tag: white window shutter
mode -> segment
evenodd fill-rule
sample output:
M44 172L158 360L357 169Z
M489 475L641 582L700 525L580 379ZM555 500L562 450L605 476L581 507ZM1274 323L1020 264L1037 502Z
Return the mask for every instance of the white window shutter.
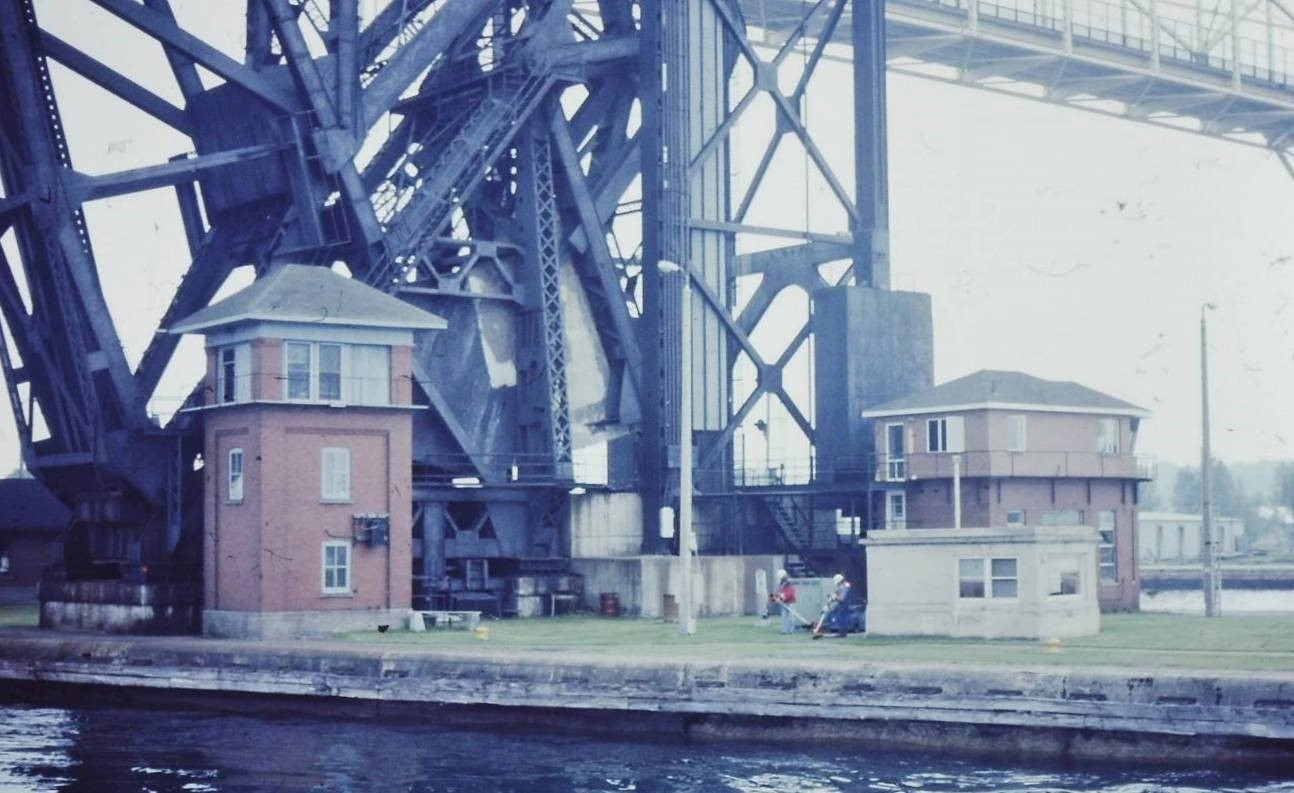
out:
M350 465L350 454L349 449L336 447L327 447L322 450L322 470L321 497L325 500L349 500L351 496Z
M965 451L964 417L960 416L949 416L947 419L947 451L959 453Z
M241 403L251 401L251 376L250 345L246 343L239 343L234 348L235 390L235 401Z

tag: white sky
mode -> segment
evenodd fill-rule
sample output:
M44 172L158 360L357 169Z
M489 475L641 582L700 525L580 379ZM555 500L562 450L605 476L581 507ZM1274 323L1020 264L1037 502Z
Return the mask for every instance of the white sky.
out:
M1201 440L1199 313L1207 301L1218 305L1208 316L1211 437L1213 454L1226 461L1294 458L1294 184L1273 153L1187 133L915 78L891 75L889 100L893 288L930 292L934 302L937 383L983 368L1020 370L1043 378L1078 382L1144 407L1153 414L1142 426L1138 452L1198 466Z
M889 102L892 287L933 295L937 383L985 368L1020 370L1043 378L1075 381L1151 410L1139 439L1139 453L1198 466L1200 439L1199 316L1205 302L1219 305L1209 316L1213 451L1222 460L1294 459L1294 307L1294 181L1270 152L1184 133L890 73ZM128 358L136 363L168 302L187 258L182 241L169 233L171 193L162 190L155 195L110 199L87 210L103 279ZM136 114L115 101L82 91L75 102L64 92L62 105L78 169L97 173L152 163L188 148L181 138L161 139L131 123ZM187 339L159 393L162 402L179 400L200 371L200 342ZM17 441L7 410L0 409L0 465L18 464ZM810 106L810 128L848 122L853 113L817 101ZM98 57L133 60L131 49L108 45ZM154 90L165 91L167 70L153 61ZM91 9L75 23L81 29L100 12ZM819 203L811 188L806 203Z

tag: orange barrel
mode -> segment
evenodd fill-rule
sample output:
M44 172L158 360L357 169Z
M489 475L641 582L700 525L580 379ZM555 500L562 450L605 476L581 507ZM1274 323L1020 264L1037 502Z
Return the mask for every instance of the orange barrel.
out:
M600 596L601 615L607 617L618 617L620 612L620 606L618 593L612 592L603 592Z

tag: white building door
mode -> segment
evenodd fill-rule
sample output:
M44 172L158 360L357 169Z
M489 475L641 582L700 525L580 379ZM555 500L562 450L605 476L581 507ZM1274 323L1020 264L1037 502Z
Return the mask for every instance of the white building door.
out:
M886 529L906 529L906 496L904 491L891 490L886 493Z

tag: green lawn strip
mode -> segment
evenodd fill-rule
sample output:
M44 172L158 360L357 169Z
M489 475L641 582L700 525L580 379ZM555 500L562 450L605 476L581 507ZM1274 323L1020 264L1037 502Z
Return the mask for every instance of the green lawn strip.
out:
M0 626L29 627L36 627L39 623L39 607L35 605L5 605L0 607Z
M685 659L699 662L750 659L853 659L892 662L953 663L1024 666L1130 666L1149 669L1164 668L1251 671L1294 671L1294 617L1229 617L1210 619L1180 615L1121 614L1104 616L1100 635L1062 639L1054 651L1038 641L862 636L812 641L806 630L791 636L778 635L776 628L753 617L701 619L693 636L679 636L676 624L644 619L571 616L537 620L490 620L482 623L485 636L464 630L347 634L346 640L397 644L401 646L474 651L488 654L527 651L556 654L601 652L651 659Z
M1294 672L1294 615L1206 617L1155 613L1103 614L1099 635L1062 638L1053 652L1042 641L959 639L932 637L882 637L855 634L845 639L811 640L807 629L786 637L778 634L776 619L762 620L754 616L700 619L694 636L680 636L676 623L630 617L610 618L593 615L571 615L540 619L484 620L482 633L456 628L413 632L402 630L356 632L339 636L341 641L376 643L396 649L467 652L504 655L526 652L559 655L582 654L662 660L717 662L744 660L850 660L901 663L947 663L1014 666L1129 666L1141 669L1181 669ZM0 606L0 626L37 626L37 606Z

